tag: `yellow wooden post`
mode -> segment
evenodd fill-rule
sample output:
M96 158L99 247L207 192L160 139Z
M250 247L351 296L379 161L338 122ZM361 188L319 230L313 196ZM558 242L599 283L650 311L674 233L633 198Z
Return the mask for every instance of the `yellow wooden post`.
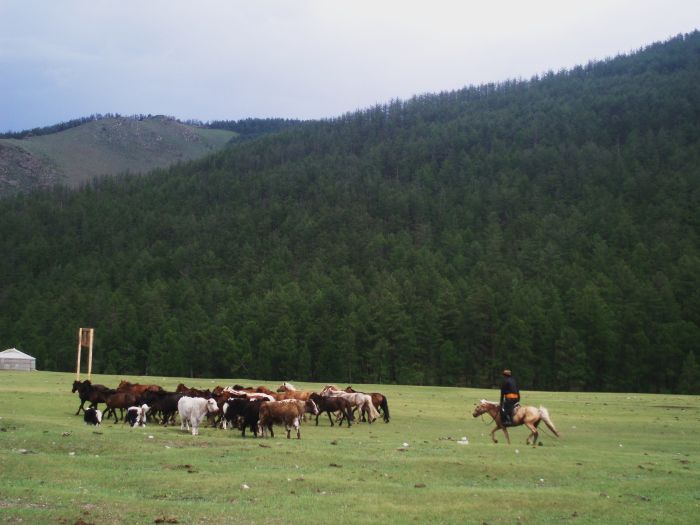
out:
M88 379L91 380L93 346L94 334L94 329L90 328L79 328L78 340L76 374L76 380L80 380L81 358L81 353L82 347L86 347L88 350Z
M88 379L91 380L92 360L93 351L93 347L94 329L90 328L92 329L89 329L90 336L89 337L89 345L88 366Z
M81 358L82 336L82 328L80 328L79 331L78 343L77 352L77 357L76 376L76 380L79 381L80 379L80 372Z

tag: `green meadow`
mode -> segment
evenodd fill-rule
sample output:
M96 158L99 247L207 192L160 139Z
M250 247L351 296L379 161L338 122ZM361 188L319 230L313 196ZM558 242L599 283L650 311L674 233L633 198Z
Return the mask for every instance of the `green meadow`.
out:
M365 391L380 391L388 397L392 421L332 428L324 415L317 428L310 420L302 425L302 440L287 440L281 427L273 439L240 438L240 432L204 427L196 438L174 427L133 428L107 421L100 427L87 426L75 414L79 397L70 393L73 374L41 372L0 372L0 523L123 524L158 523L259 524L362 524L449 523L472 524L697 523L700 510L700 398L696 396L544 392L523 392L523 403L546 406L562 436L558 440L541 425L541 446L525 446L526 428L510 429L512 444L490 442L490 421L470 415L478 398L497 399L496 390L378 385L353 385ZM124 377L133 382L150 382L171 390L180 382L203 388L238 383L276 388L277 382L239 379L200 380L153 377ZM115 387L120 376L94 376L93 382ZM299 383L296 387L320 389L322 384Z

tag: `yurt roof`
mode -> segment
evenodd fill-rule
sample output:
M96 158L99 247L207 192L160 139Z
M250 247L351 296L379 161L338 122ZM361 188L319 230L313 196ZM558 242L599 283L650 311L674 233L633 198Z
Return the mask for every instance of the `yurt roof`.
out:
M11 348L0 352L0 358L28 359L35 359L35 358L25 353L20 351L15 348Z

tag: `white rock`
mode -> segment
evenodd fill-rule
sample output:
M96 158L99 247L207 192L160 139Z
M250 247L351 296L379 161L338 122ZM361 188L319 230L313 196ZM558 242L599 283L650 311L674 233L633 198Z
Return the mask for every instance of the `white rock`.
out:
M409 444L405 442L401 445L404 447L409 447Z
M519 454L519 449L516 449L515 452L517 454Z
M251 488L246 484L245 483L241 485L241 488L245 490L247 490Z

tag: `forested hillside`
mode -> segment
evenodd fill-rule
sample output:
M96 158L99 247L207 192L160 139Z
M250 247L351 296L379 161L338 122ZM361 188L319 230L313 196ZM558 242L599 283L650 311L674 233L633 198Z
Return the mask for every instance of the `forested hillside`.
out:
M96 327L96 367L99 372L335 381L490 386L505 365L513 369L522 388L697 392L700 327L700 38L698 31L621 57L531 79L474 87L394 102L322 122L307 123L144 178L126 176L98 181L80 191L54 190L0 200L0 346L15 346L37 357L40 369L73 369L78 326Z

